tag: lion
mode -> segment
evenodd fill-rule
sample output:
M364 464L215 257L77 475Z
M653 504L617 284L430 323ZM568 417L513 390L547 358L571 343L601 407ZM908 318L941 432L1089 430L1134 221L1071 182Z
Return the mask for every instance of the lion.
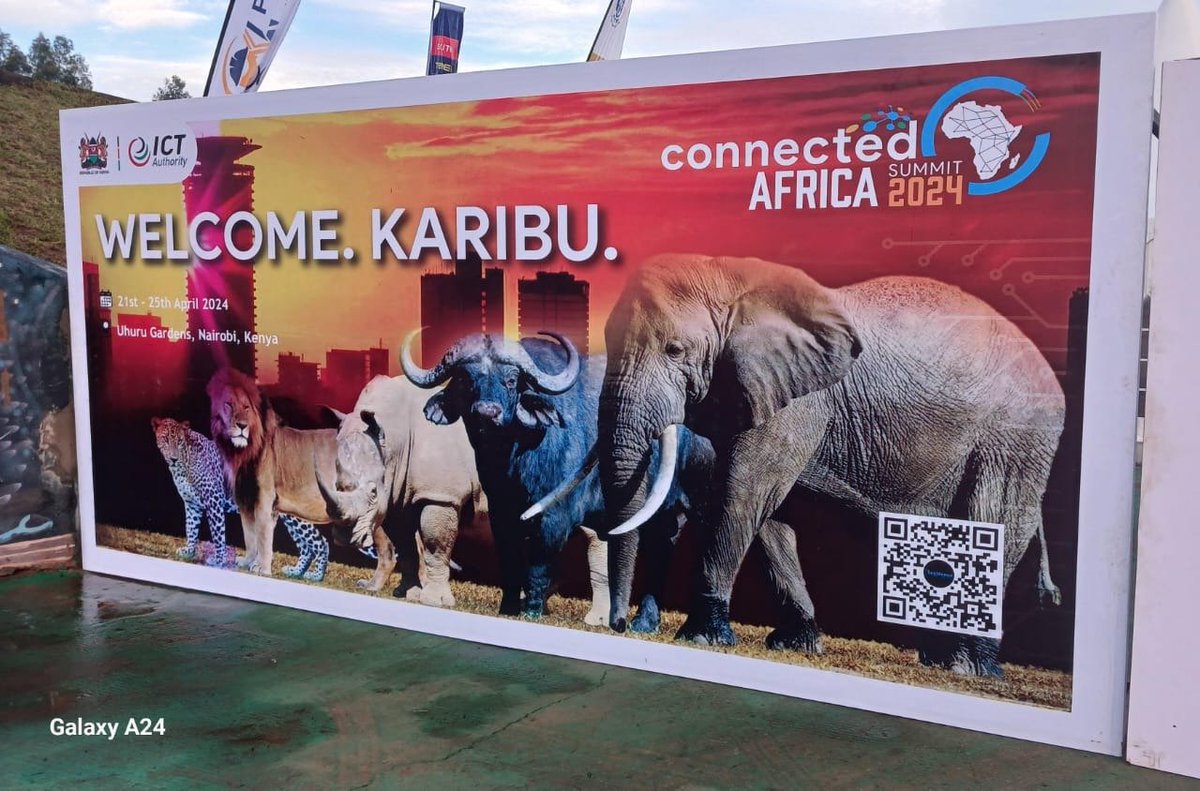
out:
M206 389L210 404L211 434L221 453L225 475L242 520L247 554L241 564L251 572L270 577L272 571L274 526L280 515L316 524L334 523L318 484L318 469L326 481L336 478L337 431L333 429L300 430L282 425L270 403L252 378L234 369L222 368L214 374ZM377 565L395 553L390 541L381 528L376 531ZM328 556L327 542L324 547L324 557ZM310 553L301 547L302 555Z

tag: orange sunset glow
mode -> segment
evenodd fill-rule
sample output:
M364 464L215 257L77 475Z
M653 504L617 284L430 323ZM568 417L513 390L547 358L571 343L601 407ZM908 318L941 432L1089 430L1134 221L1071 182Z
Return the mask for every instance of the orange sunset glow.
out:
M257 329L280 335L281 347L258 355L260 379L273 381L277 351L295 352L315 362L330 348L364 348L380 341L394 353L402 336L421 323L419 275L452 269L429 253L419 262L371 261L371 210L407 209L399 236L407 248L423 207L436 207L452 235L456 207L543 206L552 214L562 204L572 212L571 244L582 244L586 205L599 206L599 250L590 261L572 265L559 256L538 262L495 261L505 271L505 332L516 335L517 282L539 271L567 271L590 283L590 350L603 351L603 325L630 269L652 254L668 252L753 256L803 267L821 281L834 286L886 273L926 274L960 284L1015 319L1052 358L1062 349L1067 300L1073 288L1087 284L1098 60L1087 55L897 70L454 103L434 106L223 121L220 134L246 137L262 148L242 160L253 167L255 215L334 209L341 214L337 246L354 249L354 261L304 262L289 254L256 263ZM870 164L882 205L842 209L748 208L760 167L665 170L660 161L665 146L832 136L881 106L903 106L919 122L947 86L991 72L1013 76L1036 90L1041 110L1006 101L1009 120L1030 130L1015 149L1019 153L1038 130L1052 130L1053 142L1044 164L1028 182L1007 193L937 206L887 207L888 162ZM83 188L81 194L83 260L100 263L102 287L120 295L184 297L185 266L104 262L94 217L120 218L134 212L164 212L185 223L180 185ZM939 156L971 162L968 143L942 139ZM184 312L157 311L167 327L186 327ZM608 245L618 250L614 262L601 255Z

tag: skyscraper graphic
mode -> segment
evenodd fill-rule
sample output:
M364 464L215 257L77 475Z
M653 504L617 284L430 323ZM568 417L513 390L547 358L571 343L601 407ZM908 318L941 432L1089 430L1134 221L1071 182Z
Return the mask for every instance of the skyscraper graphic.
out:
M473 253L465 259L456 262L454 274L424 274L421 278L421 324L426 328L421 337L421 365L431 365L441 357L450 346L465 335L482 332L504 334L504 304L503 271L497 267L484 270L482 259Z
M580 354L588 355L589 325L589 282L577 279L568 272L537 272L535 279L518 281L518 333L522 338L534 335L542 331L558 332L571 340Z
M112 347L111 338L113 315L111 294L107 295L107 300L102 303L99 266L93 262L83 261L84 287L84 306L89 373L93 381L106 385L112 360Z
M206 382L217 367L227 364L252 376L256 373L254 345L246 343L205 342L200 331L233 332L241 339L243 332L255 329L255 276L252 262L241 262L224 252L223 229L206 223L199 228L198 243L205 248L222 248L221 255L210 261L195 259L188 273L187 294L189 298L188 325L194 339L189 370L192 381ZM191 174L183 181L183 197L189 224L201 212L214 212L223 222L236 212L253 210L254 167L238 160L261 148L243 136L198 137L197 162ZM234 244L241 249L249 248L252 230L243 223L235 231Z
M149 313L117 313L112 320L110 333L101 340L111 356L103 391L109 403L127 411L169 409L178 401L186 385L184 376L189 360L186 342L166 339L167 328L159 316Z
M389 350L382 347L382 340L378 347L364 350L334 349L326 351L326 364L322 376L324 387L332 405L341 410L348 410L352 408L364 386L373 378L380 375L389 376Z
M321 395L319 367L317 363L304 361L301 356L293 353L281 353L278 357L278 381L275 388L292 396L319 399Z

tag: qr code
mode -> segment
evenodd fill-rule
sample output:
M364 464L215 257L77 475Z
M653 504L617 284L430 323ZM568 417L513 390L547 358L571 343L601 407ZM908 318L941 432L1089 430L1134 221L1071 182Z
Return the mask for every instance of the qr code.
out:
M892 513L879 513L879 577L878 620L950 632L1000 638L1002 625L1004 525Z

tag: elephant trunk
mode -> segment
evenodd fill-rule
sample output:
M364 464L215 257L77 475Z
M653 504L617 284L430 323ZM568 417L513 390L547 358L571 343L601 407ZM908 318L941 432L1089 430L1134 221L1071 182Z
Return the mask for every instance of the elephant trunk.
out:
M629 628L629 612L631 601L633 577L636 561L640 536L638 531L634 531L610 538L608 549L610 604L609 623L611 629L619 633L623 633Z
M659 438L660 448L657 472L641 507L623 522L609 531L611 536L619 536L639 528L653 516L663 505L670 491L674 478L678 453L678 424L671 424L665 428Z
M682 407L675 410L670 387L644 386L618 373L607 379L601 394L598 435L600 478L606 513L604 532L611 534L614 529L622 529L620 535L636 528L660 506L668 493L675 466L674 459L678 449L677 423L682 422ZM651 477L654 443L660 443L658 474L652 486Z

